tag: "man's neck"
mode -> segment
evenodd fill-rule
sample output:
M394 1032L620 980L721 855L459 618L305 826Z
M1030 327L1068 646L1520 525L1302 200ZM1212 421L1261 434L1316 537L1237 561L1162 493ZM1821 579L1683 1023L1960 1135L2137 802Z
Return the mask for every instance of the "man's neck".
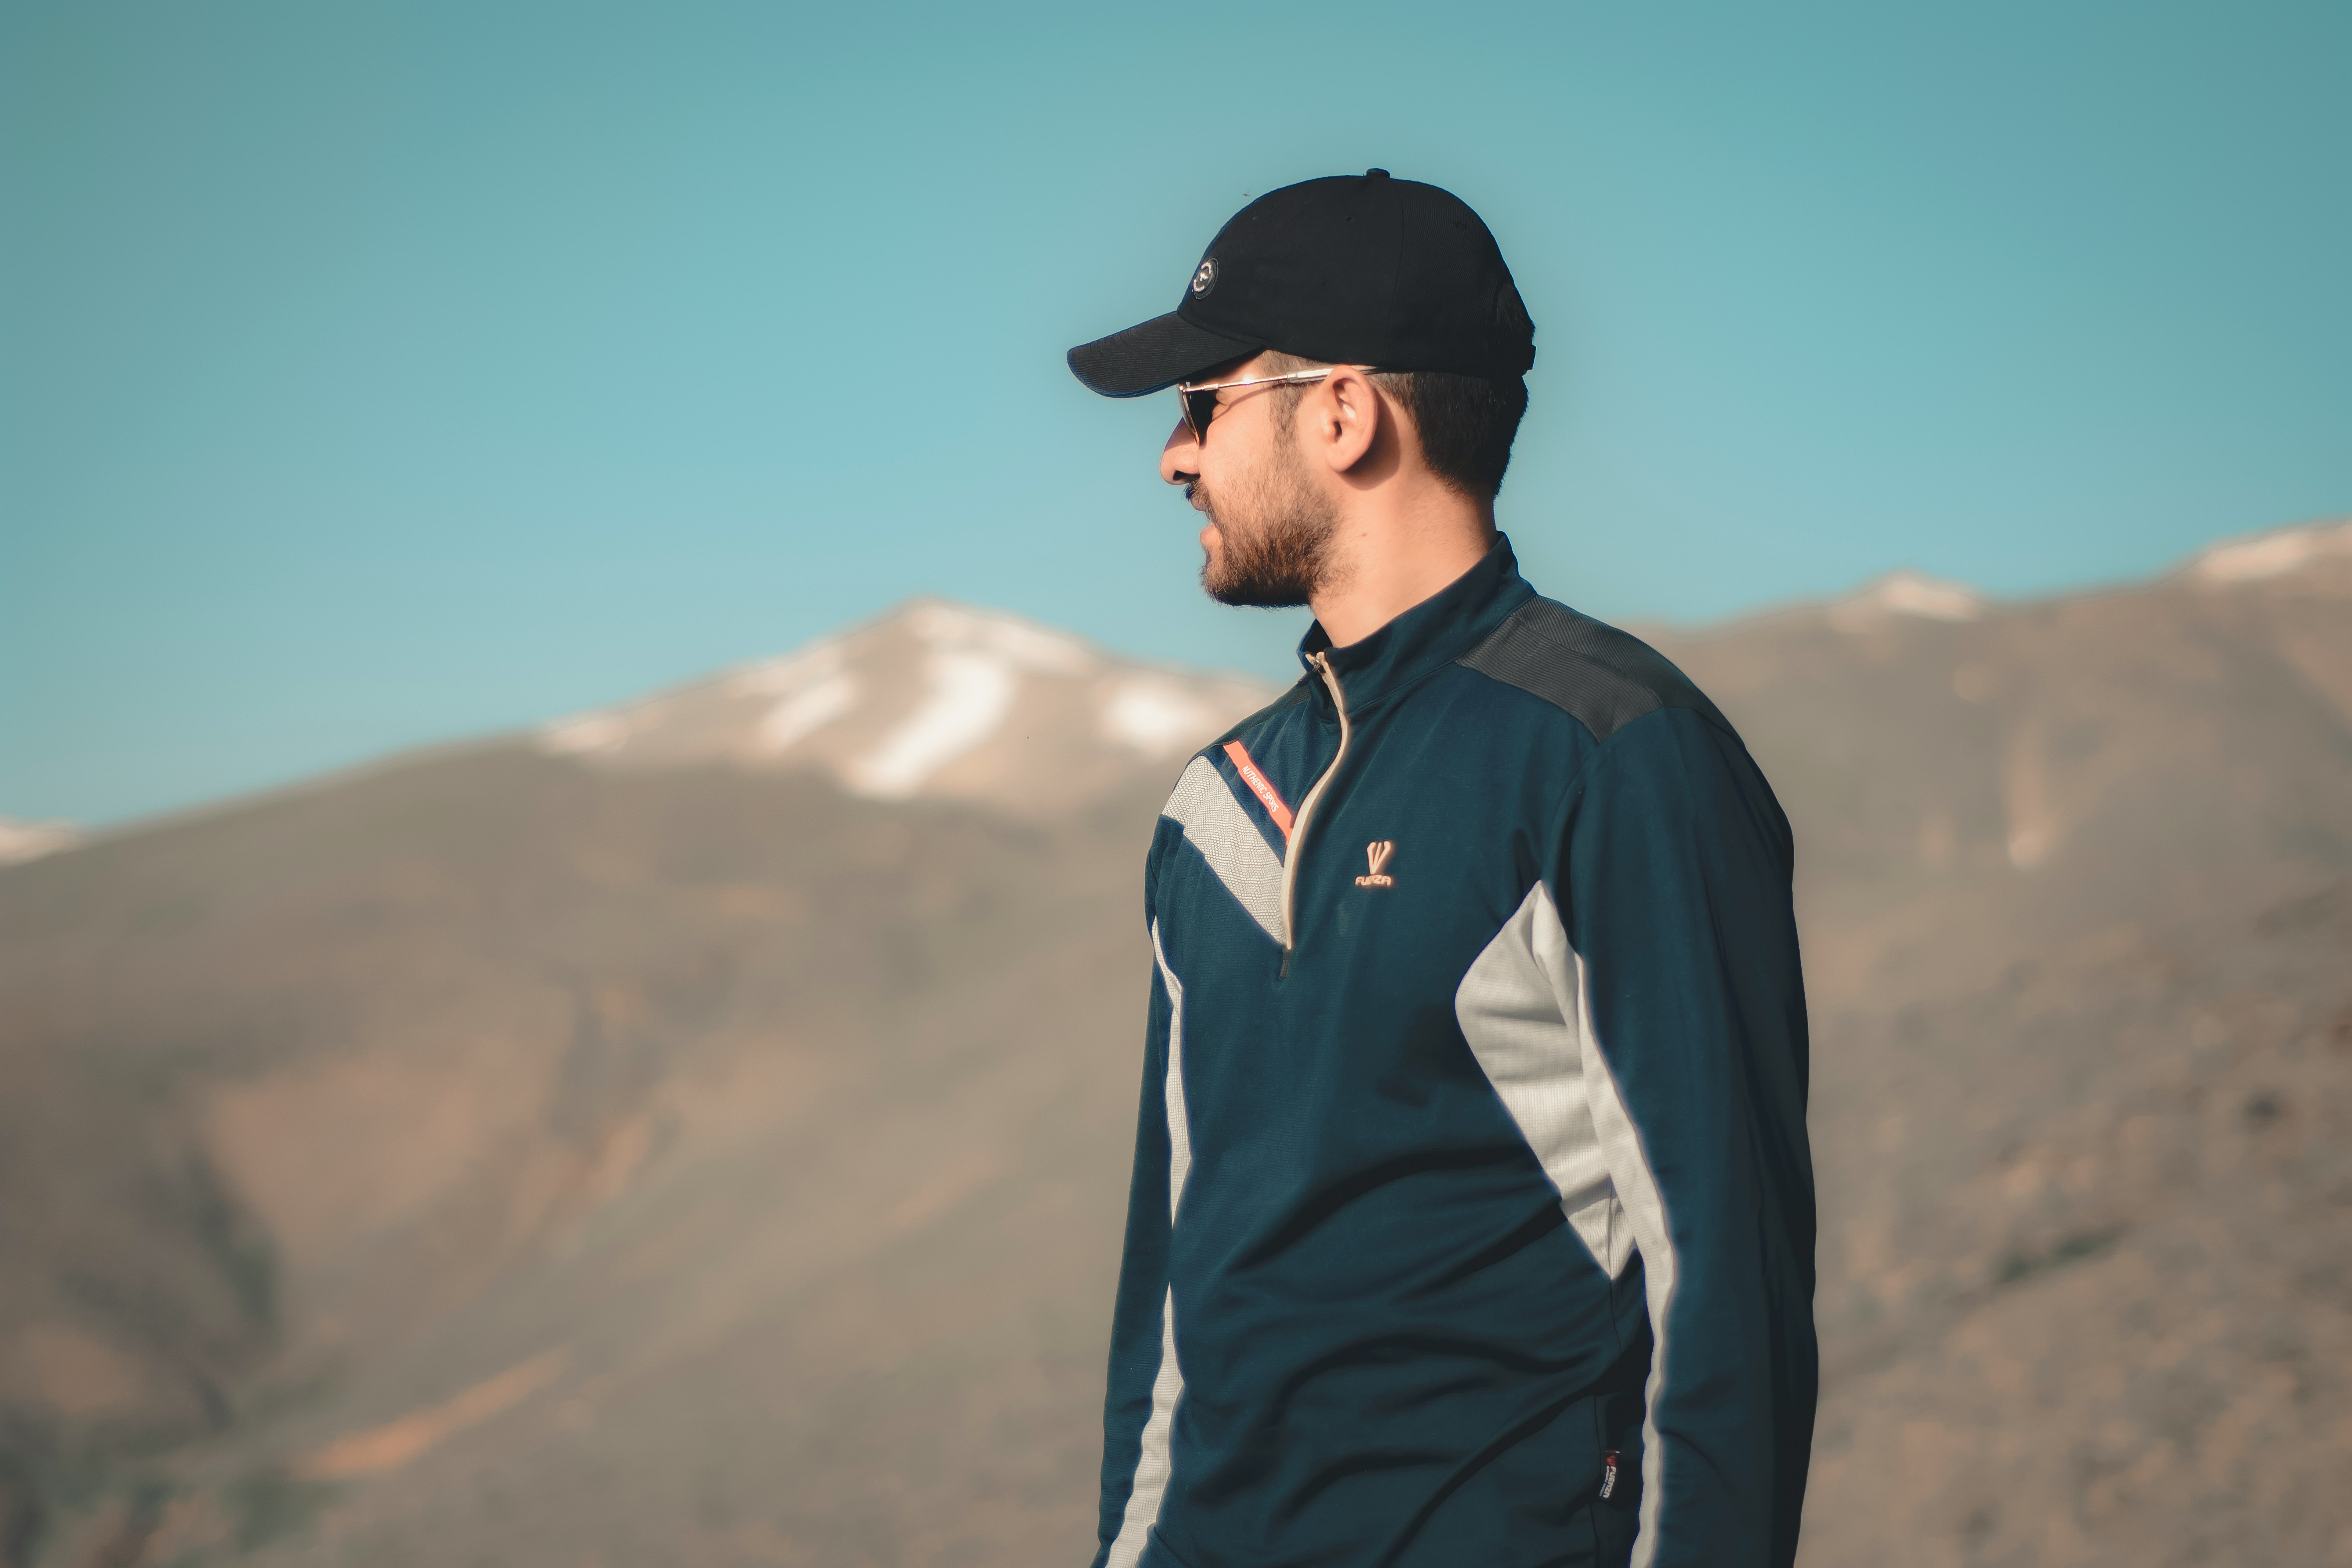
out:
M1340 520L1328 585L1312 597L1309 605L1333 647L1347 647L1371 635L1399 615L1444 590L1483 559L1496 537L1491 501L1477 502L1433 484L1428 492L1396 504L1359 507Z

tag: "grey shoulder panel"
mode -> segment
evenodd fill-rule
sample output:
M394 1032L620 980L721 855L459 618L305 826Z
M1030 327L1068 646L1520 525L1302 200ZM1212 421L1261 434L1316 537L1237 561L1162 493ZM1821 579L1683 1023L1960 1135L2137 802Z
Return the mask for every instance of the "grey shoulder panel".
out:
M1710 700L1670 661L1636 637L1538 596L1529 601L1458 662L1463 666L1536 695L1576 718L1601 742L1637 718L1664 708L1686 708L1727 734L1737 734Z

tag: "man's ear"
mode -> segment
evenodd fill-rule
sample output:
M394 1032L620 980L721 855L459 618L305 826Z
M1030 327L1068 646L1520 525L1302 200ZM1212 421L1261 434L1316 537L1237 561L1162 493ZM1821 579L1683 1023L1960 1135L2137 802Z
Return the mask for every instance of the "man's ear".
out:
M1341 365L1311 389L1316 395L1306 400L1301 415L1310 421L1309 427L1300 433L1333 472L1352 472L1379 448L1385 426L1391 422L1381 396L1367 374L1357 367Z

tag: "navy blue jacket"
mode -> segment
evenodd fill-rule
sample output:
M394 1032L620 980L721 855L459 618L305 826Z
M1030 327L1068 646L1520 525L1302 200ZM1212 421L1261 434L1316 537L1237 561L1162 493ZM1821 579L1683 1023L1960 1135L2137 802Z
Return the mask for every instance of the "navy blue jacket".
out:
M1793 1560L1814 1408L1813 1201L1805 1122L1807 1040L1786 818L1736 733L1681 672L1640 641L1534 595L1501 540L1477 567L1362 641L1340 649L1311 629L1300 683L1190 762L1159 821L1147 868L1147 919L1156 958L1130 1206L1110 1358L1097 1568L1238 1568L1600 1564L1743 1568Z

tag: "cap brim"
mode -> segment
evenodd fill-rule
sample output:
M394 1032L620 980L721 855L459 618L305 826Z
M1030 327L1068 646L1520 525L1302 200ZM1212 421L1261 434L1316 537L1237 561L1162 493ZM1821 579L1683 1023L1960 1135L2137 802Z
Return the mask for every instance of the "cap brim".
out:
M1157 392L1220 365L1259 353L1265 345L1213 333L1171 312L1068 351L1066 358L1073 374L1090 390L1108 397L1132 397Z

